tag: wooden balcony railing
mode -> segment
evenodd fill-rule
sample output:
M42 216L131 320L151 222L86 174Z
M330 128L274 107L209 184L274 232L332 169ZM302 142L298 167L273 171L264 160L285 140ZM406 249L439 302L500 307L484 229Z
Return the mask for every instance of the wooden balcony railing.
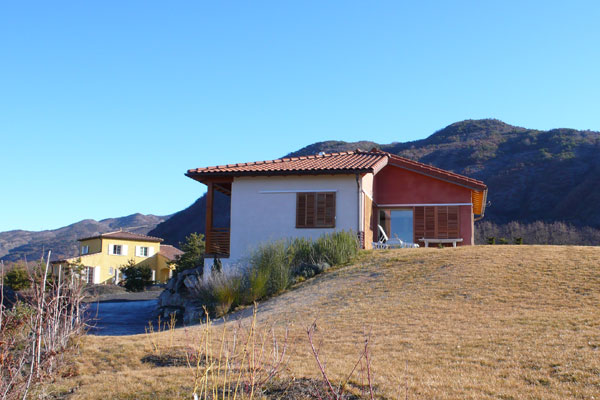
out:
M222 257L229 257L230 251L230 228L212 228L206 235L206 255Z

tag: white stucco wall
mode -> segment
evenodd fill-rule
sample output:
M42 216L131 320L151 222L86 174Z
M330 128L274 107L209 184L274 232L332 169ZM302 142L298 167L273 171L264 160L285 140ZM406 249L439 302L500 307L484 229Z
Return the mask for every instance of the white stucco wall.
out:
M323 234L335 231L348 230L357 231L358 221L358 202L357 187L355 175L329 175L325 176L239 177L235 178L232 185L231 206L231 237L230 258L222 260L224 265L240 263L260 244L265 242L294 237L309 237L316 238ZM336 191L336 228L310 229L296 229L296 194L300 191ZM211 259L206 262L212 265Z

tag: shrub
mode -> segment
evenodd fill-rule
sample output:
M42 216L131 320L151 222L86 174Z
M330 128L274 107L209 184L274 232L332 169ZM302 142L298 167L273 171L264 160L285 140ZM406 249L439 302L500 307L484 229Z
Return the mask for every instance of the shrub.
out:
M487 240L487 244L492 245L494 245L496 241L496 238L494 237L488 237Z
M292 268L296 268L302 264L313 264L317 262L316 257L314 244L312 240L307 238L296 238L289 241L287 246L287 250L289 263Z
M143 291L148 284L149 286L152 282L152 270L148 265L144 264L140 265L136 265L134 260L130 260L126 265L121 268L121 270L125 276L125 280L124 287L129 291L136 292Z
M518 238L514 238L514 244L518 245L522 245L523 243L523 238L521 237L516 237Z
M264 280L264 289L259 290L265 294L261 297L274 295L286 289L291 284L291 276L289 246L283 240L271 243L262 245L251 255L250 264L251 275L258 278L255 283L262 285ZM261 289L257 286L256 289Z
M227 313L233 307L235 307L240 304L242 293L242 285L243 279L241 275L237 274L232 274L228 275L224 274L215 274L209 280L209 284L214 300L213 305L214 311L217 316L221 316Z
M359 245L357 237L351 232L342 231L324 235L320 237L314 242L315 254L318 263L324 261L332 265L344 265L356 259L359 249Z
M502 238L499 239L499 244L504 245L508 244L508 240L507 239L502 237Z
M9 286L16 291L31 288L31 283L29 275L26 269L22 266L17 266L5 274L4 280L4 284Z

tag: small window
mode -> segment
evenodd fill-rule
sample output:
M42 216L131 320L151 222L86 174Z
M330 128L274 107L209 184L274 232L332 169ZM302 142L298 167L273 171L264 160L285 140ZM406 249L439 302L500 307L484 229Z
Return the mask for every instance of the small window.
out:
M89 253L89 246L86 245L81 247L81 255L85 255Z
M94 267L85 267L85 282L88 284L94 284Z
M109 274L112 276L114 273L114 269L113 267L109 267Z
M113 245L113 250L112 254L117 255L121 255L122 253L122 246L120 245Z
M297 193L296 216L296 228L331 228L335 227L336 206L336 199L335 192L307 192L305 193Z
M147 257L149 252L148 249L148 247L140 247L139 250L139 255L143 257Z

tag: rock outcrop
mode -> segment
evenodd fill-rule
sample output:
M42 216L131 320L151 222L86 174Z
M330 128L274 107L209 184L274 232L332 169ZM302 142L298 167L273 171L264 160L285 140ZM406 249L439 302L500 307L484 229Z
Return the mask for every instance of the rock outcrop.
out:
M186 324L195 324L201 322L204 316L203 303L198 299L197 290L202 282L203 267L196 268L183 271L169 280L164 290L158 298L158 310L161 318L169 319L171 314L175 313L178 320Z

